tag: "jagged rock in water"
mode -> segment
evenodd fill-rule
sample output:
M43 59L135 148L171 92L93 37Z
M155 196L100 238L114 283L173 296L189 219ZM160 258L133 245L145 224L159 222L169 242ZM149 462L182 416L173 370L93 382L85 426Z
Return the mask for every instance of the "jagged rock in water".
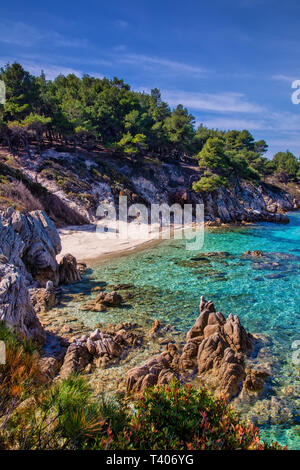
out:
M101 292L96 298L96 304L99 303L108 306L119 306L122 302L123 301L122 296L115 291L113 291L109 293L105 292Z
M76 340L68 347L64 360L63 364L60 371L60 377L65 378L71 376L73 372L78 372L83 371L86 366L91 362L92 357L88 350L87 346L84 342Z
M70 254L68 254L64 256L60 262L59 267L59 282L62 284L68 284L76 282L81 280L81 275L79 270L77 266L77 262L75 257Z
M238 393L240 384L246 376L244 360L246 355L252 350L253 344L253 337L243 327L240 323L238 317L230 314L226 320L224 316L221 312L215 312L214 305L210 302L206 302L201 296L200 309L200 315L187 335L187 342L183 350L179 363L180 368L183 372L187 369L196 369L201 376L207 375L212 377L218 385L218 389L227 397L231 397Z
M183 379L188 373L197 374L203 379L213 384L215 389L229 399L237 394L240 390L241 384L246 377L245 360L248 353L252 350L254 338L243 328L237 316L229 315L227 320L221 312L216 312L213 302L207 302L201 296L200 307L200 314L195 323L188 333L186 343L180 353L174 344L169 343L166 351L150 360L143 365L130 370L127 374L126 383L127 390L131 392L139 392L149 385L164 383L174 377ZM253 378L253 373L249 379Z
M160 354L155 356L147 361L144 365L129 370L126 375L126 388L128 392L136 393L144 391L146 387L156 385L163 385L169 383L171 380L179 377L174 368L178 362L179 354L176 346L170 343L166 346L166 350Z

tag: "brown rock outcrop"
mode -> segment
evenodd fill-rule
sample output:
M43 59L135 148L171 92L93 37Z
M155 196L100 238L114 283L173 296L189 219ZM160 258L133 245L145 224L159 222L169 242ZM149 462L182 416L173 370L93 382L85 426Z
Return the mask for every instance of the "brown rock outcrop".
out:
M113 291L108 293L106 292L100 292L98 296L95 298L96 304L102 304L108 306L114 307L115 306L119 306L122 302L122 296L115 291Z
M68 254L64 256L60 262L59 267L59 282L62 284L68 284L76 282L81 280L81 275L78 267L77 266L77 262L75 257L70 254Z
M89 364L94 366L104 368L109 362L118 359L126 348L135 347L139 341L138 335L133 331L131 324L121 323L114 327L108 332L102 332L99 328L89 335L85 335L79 339L75 339L72 344L68 347L60 373L60 377L68 377L74 372L82 372Z
M49 310L56 305L57 301L56 293L54 288L49 289L45 288L41 288L39 289L31 289L29 290L30 294L30 299L31 303L33 306L36 313L43 312L45 312Z
M246 376L244 364L244 358L251 350L253 346L253 337L243 328L237 316L229 315L227 320L221 312L216 312L212 302L207 302L201 296L200 307L200 315L187 335L187 342L184 348L179 362L179 366L182 371L189 369L197 370L202 377L207 376L215 382L219 391L229 397L234 396L239 390L240 384Z
M148 360L144 365L131 369L126 376L126 388L128 392L132 392L134 393L144 391L146 387L156 385L161 385L169 383L173 378L179 378L179 376L175 369L177 362L178 364L179 354L176 346L171 343L169 343L166 347L164 352Z
M249 388L251 381L258 381L263 376L249 375L245 368L245 359L248 353L252 350L254 338L243 328L237 316L229 315L227 320L221 312L216 312L213 302L207 302L201 296L200 307L200 314L193 326L187 334L186 342L180 354L175 345L169 343L165 351L160 355L156 356L148 361L142 366L134 368L127 373L126 382L127 391L134 392L139 392L149 385L165 383L174 377L183 379L191 374L196 374L208 382L219 392L228 398L235 396L240 390L244 379L248 376Z
M245 380L243 384L243 389L250 392L257 392L261 391L264 387L265 379L270 375L268 371L261 369L247 368L246 371L246 376Z
M92 358L91 354L89 352L86 344L76 339L68 348L65 356L63 364L60 371L60 376L63 378L69 377L73 373L82 371L88 365Z

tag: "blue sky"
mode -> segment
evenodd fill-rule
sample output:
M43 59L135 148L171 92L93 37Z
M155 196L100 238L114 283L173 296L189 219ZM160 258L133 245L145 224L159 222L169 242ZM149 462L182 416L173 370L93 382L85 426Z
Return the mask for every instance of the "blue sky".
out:
M257 139L265 138L269 145L269 156L280 150L289 150L300 156L300 105L291 104L292 81L300 78L300 64L298 59L300 47L300 2L296 0L184 0L126 0L103 1L92 0L83 2L55 0L49 2L13 0L0 5L0 63L19 61L30 72L38 75L42 68L50 79L61 73L71 73L123 78L134 89L147 91L157 86L161 91L163 98L172 106L182 102L193 114L198 122L211 127L223 129L249 129Z

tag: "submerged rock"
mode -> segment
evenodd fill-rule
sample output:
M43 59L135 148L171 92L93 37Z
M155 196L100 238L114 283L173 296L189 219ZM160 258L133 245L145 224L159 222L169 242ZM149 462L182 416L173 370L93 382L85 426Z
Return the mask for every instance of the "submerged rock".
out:
M109 293L105 292L101 292L96 298L96 303L100 303L104 305L113 307L118 306L122 303L123 300L121 295L116 292L117 291L113 291Z
M266 378L270 375L268 371L264 369L258 370L260 369L256 369L248 368L250 369L246 369L246 377L243 386L244 389L251 392L257 392L263 390L265 381Z

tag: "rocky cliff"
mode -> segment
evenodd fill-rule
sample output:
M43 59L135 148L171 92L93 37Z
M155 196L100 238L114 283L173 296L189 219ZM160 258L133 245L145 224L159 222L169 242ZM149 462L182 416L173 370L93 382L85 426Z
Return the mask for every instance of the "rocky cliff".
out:
M43 342L46 336L34 310L38 308L37 298L44 300L51 294L53 299L55 286L62 280L68 279L72 281L72 273L77 281L80 277L73 260L71 260L71 277L68 271L68 256L63 259L59 266L56 260L56 256L61 250L60 238L54 224L43 211L34 211L27 214L23 214L11 208L0 214L0 319L8 325L21 331L29 338ZM43 299L40 294L44 292Z
M281 188L273 184L249 182L232 178L229 185L211 193L194 193L191 185L201 177L201 171L194 161L188 163L161 161L146 157L139 163L132 162L129 158L101 153L68 153L58 152L53 149L48 149L39 155L35 154L14 157L14 165L30 181L37 183L63 205L55 212L52 204L45 205L45 209L52 219L70 225L78 220L75 224L97 221L96 212L99 203L116 204L120 195L128 196L128 203L144 203L148 206L152 203L204 203L206 221L215 223L249 222L263 220L278 222L288 221L283 213L300 207L300 199L294 191L291 195L287 187ZM72 212L61 214L61 207L67 208ZM6 157L6 166L11 163L11 158Z

